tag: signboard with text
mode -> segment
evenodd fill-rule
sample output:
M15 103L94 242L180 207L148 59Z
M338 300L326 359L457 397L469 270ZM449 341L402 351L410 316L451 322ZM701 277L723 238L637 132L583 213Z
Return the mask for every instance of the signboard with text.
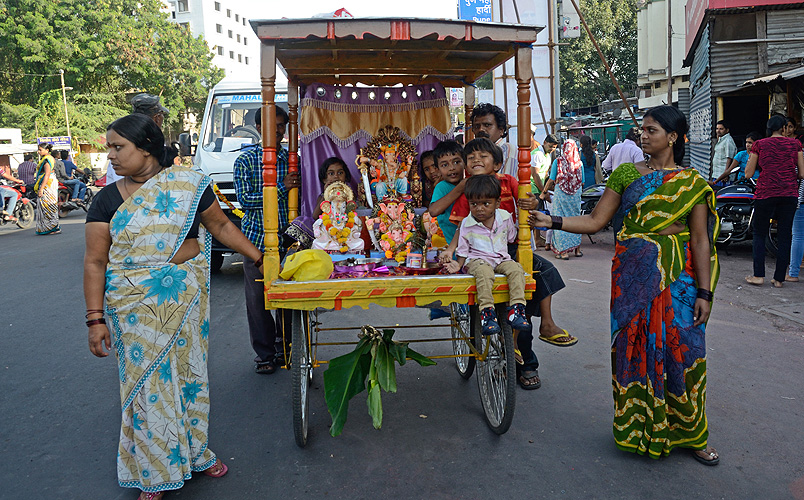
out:
M465 20L479 21L492 22L492 0L459 0L459 15L460 19Z
M58 150L65 149L70 150L72 146L71 145L71 140L70 136L52 136L48 137L37 137L37 144L48 143L52 144L54 150Z

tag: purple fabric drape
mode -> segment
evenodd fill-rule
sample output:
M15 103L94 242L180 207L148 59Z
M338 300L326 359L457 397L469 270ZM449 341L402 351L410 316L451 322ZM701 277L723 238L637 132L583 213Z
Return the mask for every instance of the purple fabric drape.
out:
M300 215L311 215L316 201L322 190L318 175L319 167L327 158L335 156L344 160L352 175L352 186L357 196L357 185L360 180L359 172L355 164L355 160L361 148L365 147L370 139L369 134L362 130L350 138L336 141L326 133L311 133L300 141L300 168L302 180L302 197L300 205ZM438 84L401 87L344 87L318 84L314 84L307 87L303 98L335 103L341 102L335 97L335 91L340 90L342 95L349 95L349 104L362 105L374 105L381 99L383 105L408 104L426 100L447 99L444 87ZM418 155L427 150L431 150L442 140L452 137L452 130L438 138L436 130L425 130L426 125L411 138ZM350 99L353 91L358 93L358 99ZM386 91L390 93L389 99L383 99ZM370 98L369 93L374 91L375 99ZM406 98L402 98L402 91L406 92ZM416 95L420 88L422 96ZM320 89L324 89L322 97Z

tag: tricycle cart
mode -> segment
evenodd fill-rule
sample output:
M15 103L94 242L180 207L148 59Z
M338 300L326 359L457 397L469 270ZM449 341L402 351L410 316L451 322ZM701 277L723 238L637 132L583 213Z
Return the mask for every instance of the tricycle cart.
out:
M499 435L507 431L513 418L515 399L514 333L503 320L501 335L482 337L476 304L474 278L466 275L404 276L339 279L305 282L279 280L278 223L275 120L275 68L278 61L288 75L289 131L289 172L299 172L299 88L317 84L342 85L344 97L355 94L349 85L416 85L437 84L465 89L466 117L470 115L475 98L473 81L508 60L515 57L515 76L518 88L517 127L519 198L530 191L530 112L531 48L541 27L452 20L374 18L362 19L255 20L251 23L261 42L262 124L265 233L264 279L266 308L283 310L284 331L291 331L292 400L295 438L298 446L306 445L308 422L308 391L313 369L327 362L318 358L318 346L341 344L319 342L319 332L347 329L323 328L317 317L320 308L338 310L357 305L367 309L370 304L398 308L423 306L437 302L451 305L450 337L438 339L452 342L452 354L432 358L454 357L460 374L467 379L477 367L481 400L489 426ZM526 292L529 299L535 289L527 212L519 210L518 257L527 274ZM504 276L496 276L493 293L498 310L508 302L508 288ZM289 218L300 215L298 189L289 192ZM317 166L304 164L304 174L312 175Z

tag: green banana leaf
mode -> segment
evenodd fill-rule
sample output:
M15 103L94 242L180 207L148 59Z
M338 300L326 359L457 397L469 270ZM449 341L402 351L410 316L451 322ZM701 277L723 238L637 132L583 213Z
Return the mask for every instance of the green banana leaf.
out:
M368 412L372 418L374 429L380 429L382 424L382 416L383 418L380 384L375 380L371 380L369 383L368 398L367 397Z
M341 433L347 418L349 400L366 388L365 381L371 367L372 361L369 351L373 345L364 339L359 342L353 352L330 360L328 367L324 374L325 398L329 412L332 418L332 425L329 432L333 436L337 436Z
M397 392L397 385L395 373L395 367L394 358L390 355L389 350L385 342L382 342L377 345L376 355L373 361L376 368L377 379L381 388L387 392Z
M429 358L424 356L410 348L407 348L407 357L408 357L422 366L427 366L436 365L437 363L433 360Z

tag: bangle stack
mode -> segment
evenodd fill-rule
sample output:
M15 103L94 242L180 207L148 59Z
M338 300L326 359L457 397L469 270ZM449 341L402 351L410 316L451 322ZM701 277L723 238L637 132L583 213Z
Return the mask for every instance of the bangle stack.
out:
M104 310L100 309L87 309L87 311L85 317L86 318L88 319L90 314L104 314Z
M697 298L703 299L710 302L713 300L714 294L709 290L702 288L698 288L697 291Z
M552 223L550 229L557 230L561 230L563 225L563 218L560 216L554 215L549 216L551 217Z
M89 327L96 325L103 324L105 326L106 322L105 318L96 318L98 319L87 320L86 322L86 326Z

